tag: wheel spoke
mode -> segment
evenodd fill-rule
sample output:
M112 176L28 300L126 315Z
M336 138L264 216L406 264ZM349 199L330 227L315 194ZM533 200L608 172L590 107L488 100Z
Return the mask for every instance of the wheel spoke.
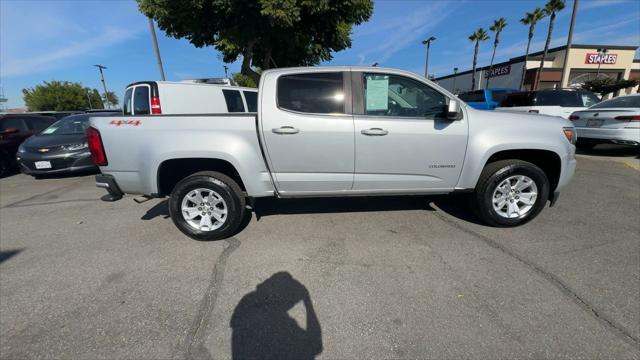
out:
M211 217L206 215L203 215L200 221L200 230L209 230L212 226Z
M190 207L192 208L183 208L183 211L185 219L190 220L191 220L200 215L200 211L196 208L194 207Z
M526 189L531 186L531 181L528 181L524 179L519 180L519 181L516 187L515 188L516 191L521 191Z
M530 192L526 193L521 193L519 194L520 202L521 202L526 205L533 205L537 196L537 193L533 192Z
M195 190L191 193L190 194L189 199L197 205L199 205L204 202L204 200L200 192Z

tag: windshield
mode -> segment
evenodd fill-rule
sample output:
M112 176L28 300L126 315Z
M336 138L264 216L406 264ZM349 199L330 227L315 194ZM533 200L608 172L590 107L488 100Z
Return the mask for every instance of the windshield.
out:
M89 116L84 115L80 116L71 116L61 119L42 131L39 135L72 135L83 134L88 126L89 126L88 117Z
M640 96L622 96L624 97L619 97L604 101L593 106L589 109L613 108L640 108Z

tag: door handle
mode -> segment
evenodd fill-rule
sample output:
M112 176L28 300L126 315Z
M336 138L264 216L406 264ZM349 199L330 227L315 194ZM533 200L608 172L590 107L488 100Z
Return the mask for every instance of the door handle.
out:
M299 129L295 128L291 126L283 126L279 128L273 128L272 131L273 133L280 134L295 134L299 133Z
M383 136L388 134L388 131L380 128L372 128L368 129L364 129L360 132L364 135L371 136Z

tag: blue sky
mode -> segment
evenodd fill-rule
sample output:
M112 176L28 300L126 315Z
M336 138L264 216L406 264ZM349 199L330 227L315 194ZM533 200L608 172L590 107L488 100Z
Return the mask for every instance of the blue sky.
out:
M53 0L39 1L0 0L0 84L9 100L8 107L23 107L21 89L52 80L77 81L88 87L100 88L98 73L92 64L102 64L108 67L105 73L108 87L121 96L125 85L134 81L159 79L147 19L140 14L134 1L57 1ZM493 20L503 16L509 24L503 33L496 57L496 63L524 54L528 29L518 22L525 12L544 5L545 0L466 0L385 1L377 0L371 21L353 29L353 48L337 53L329 65L371 64L378 61L382 66L400 68L420 73L424 72L425 48L419 41L431 35L438 37L431 47L430 72L437 76L450 73L455 66L464 71L471 67L473 46L466 37L480 26L488 28ZM574 35L574 44L640 45L640 0L581 0ZM214 48L196 48L187 41L169 38L161 31L157 31L167 80L206 77L221 77L224 73L221 58ZM567 8L558 15L551 47L565 44L573 0L568 0ZM542 50L548 25L548 19L538 24L531 51ZM487 65L490 59L492 39L481 45L479 65ZM239 62L228 65L232 72L239 71Z

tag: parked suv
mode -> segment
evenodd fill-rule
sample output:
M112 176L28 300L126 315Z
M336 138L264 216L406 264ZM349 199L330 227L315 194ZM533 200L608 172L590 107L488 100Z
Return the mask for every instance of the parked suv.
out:
M252 112L257 112L257 89L200 83L157 81L145 81L133 83L127 86L123 102L123 115L190 114Z
M55 122L56 118L48 116L25 114L7 114L5 115L0 115L0 177L5 176L9 170L15 167L15 157L18 147L24 140Z
M495 88L491 89L485 89L466 92L459 95L458 97L472 107L481 110L494 110L507 95L518 91L517 89L501 88Z
M585 109L601 101L596 95L589 91L567 89L565 90L542 90L523 92L518 92L507 95L495 110L500 111L517 111L541 114L555 116L559 116L568 119L573 112Z

